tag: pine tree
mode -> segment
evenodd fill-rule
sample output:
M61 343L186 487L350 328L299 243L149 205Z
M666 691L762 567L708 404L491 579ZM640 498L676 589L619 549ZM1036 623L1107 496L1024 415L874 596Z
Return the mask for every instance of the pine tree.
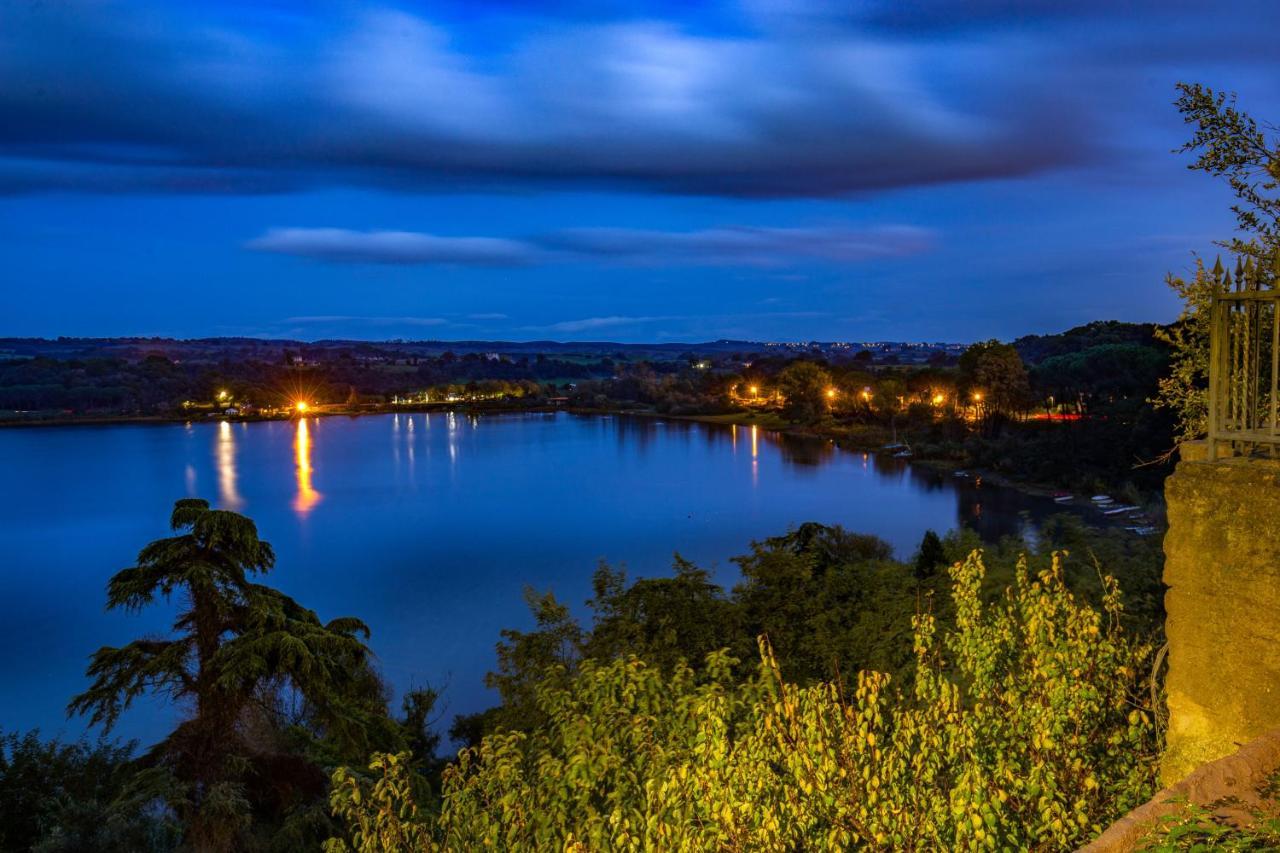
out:
M917 580L924 580L933 576L939 566L947 564L947 555L941 539L935 531L927 530L923 536L914 564L914 574Z
M323 796L323 776L317 792L314 783L318 769L287 749L278 710L282 696L302 700L307 730L327 739L342 754L361 755L380 743L398 743L396 726L386 714L379 680L369 667L368 628L354 617L325 622L284 594L250 580L272 569L276 556L250 519L232 512L211 509L205 500L187 499L176 502L170 522L177 535L152 542L140 552L136 566L119 571L108 583L108 608L136 612L162 598L181 600L171 639L139 639L120 648L104 647L93 654L87 673L94 682L70 703L69 713L85 714L109 731L137 697L153 693L190 708L190 715L152 749L148 762L165 775L164 796L184 826L185 846L198 851L236 849L261 814L296 800L297 789Z

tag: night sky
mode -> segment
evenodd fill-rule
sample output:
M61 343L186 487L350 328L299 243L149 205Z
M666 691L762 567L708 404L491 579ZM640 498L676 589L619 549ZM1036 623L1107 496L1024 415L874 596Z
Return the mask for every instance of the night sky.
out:
M257 0L146 3L3 0L0 20L0 335L130 335L573 340L969 340L1056 331L1094 319L1169 321L1177 309L1162 280L1234 232L1228 192L1173 151L1189 134L1172 105L1179 79L1237 92L1254 117L1280 122L1280 3L1092 0L820 3L806 0L747 0L743 3L443 2L385 5Z

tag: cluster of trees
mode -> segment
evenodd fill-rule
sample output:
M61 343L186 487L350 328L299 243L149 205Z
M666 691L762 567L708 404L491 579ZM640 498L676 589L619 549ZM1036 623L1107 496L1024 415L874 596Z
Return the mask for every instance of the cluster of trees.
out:
M501 399L510 400L530 399L540 400L547 396L548 388L530 380L475 380L464 383L449 383L430 386L405 396L392 398L407 403L418 401L427 402L495 400Z
M1051 336L1022 338L1010 345L992 340L971 345L954 366L884 367L849 358L838 362L779 358L756 360L742 372L691 369L662 377L640 366L611 382L583 384L572 399L580 405L620 408L635 406L672 414L709 415L764 408L774 412L783 422L840 439L848 437L868 446L894 438L908 441L918 457L944 460L960 468L981 467L1015 479L1092 490L1157 491L1167 471L1158 465L1143 465L1161 458L1174 444L1174 416L1150 405L1169 373L1171 347L1153 336L1153 326L1101 321Z
M176 364L161 356L152 356L133 362L118 359L62 360L41 357L27 360L0 361L0 410L71 410L76 412L151 413L175 405L200 384L199 371L188 366Z
M667 670L679 660L695 667L710 653L726 648L737 661L753 660L759 635L768 635L785 678L807 685L870 669L906 680L914 666L910 642L913 619L926 607L944 627L951 625L946 568L981 547L976 534L965 530L943 537L927 532L916 554L906 562L895 560L887 543L875 537L811 523L753 544L750 553L731 559L742 579L729 591L714 583L708 572L676 555L670 576L629 580L624 570L601 564L593 575L593 598L586 602L591 624L583 625L568 606L549 593L525 591L535 628L528 631L504 630L497 648L497 668L485 681L498 692L502 704L478 715L457 717L450 734L457 741L474 745L485 734L505 729L525 729L541 720L533 695L549 669L558 668L570 676L586 660L610 660L632 654ZM1057 561L1070 588L1085 601L1101 607L1104 590L1096 573L1099 560L1114 569L1129 605L1125 618L1135 636L1157 638L1164 620L1159 543L1118 533L1089 530L1071 515L1048 520L1036 549L1016 540L986 550L985 594L994 595L1014 581L1019 560L1028 553L1034 567L1043 568Z
M108 607L136 610L169 598L178 605L171 634L97 650L89 665L90 686L68 706L108 730L143 695L159 695L188 709L180 724L144 752L106 742L65 745L12 734L0 740L0 812L22 816L0 826L3 850L289 850L350 843L362 850L467 849L474 843L538 850L552 836L565 843L640 838L694 844L704 831L784 846L839 830L844 840L920 832L892 819L894 796L933 801L938 838L958 838L958 823L937 810L956 773L1023 772L1021 767L945 765L957 739L989 738L994 746L1089 715L1091 735L1044 748L1051 761L1033 774L1051 801L1032 830L1022 790L1008 809L996 809L997 837L1081 838L1146 788L1146 759L1102 761L1098 745L1149 734L1149 721L1122 723L1109 704L1140 672L1140 643L1159 621L1158 561L1131 539L1101 539L1096 553L1119 567L1137 610L1121 615L1116 585L1098 576L1092 558L1049 554L1050 543L1076 543L1087 535L1076 525L1051 528L1042 550L1019 562L1013 543L987 553L988 571L975 569L973 534L926 535L915 558L903 564L876 538L811 523L760 543L736 560L743 581L726 593L707 572L677 557L671 577L635 579L604 564L596 571L589 629L550 594L528 594L537 624L533 631L504 630L491 683L503 701L495 710L456 720L450 734L469 748L448 765L438 757L434 691L412 691L395 714L367 647L368 628L349 616L324 622L304 606L256 580L273 566L274 554L248 518L189 499L174 504L172 536L151 543L108 584ZM797 773L804 761L775 737L781 726L796 735L872 709L879 715L881 803L872 809L864 789L835 789L853 811L837 816ZM997 730L978 685L953 670L983 650L1022 671L1030 659L1058 662L1024 684L1028 702L1063 688L1098 691L1092 706L1078 696ZM688 785L637 824L640 793L662 767L714 797L716 821L688 812ZM1024 646L1023 606L979 612L1008 585L1029 604L1050 589L1057 604L1034 617L1054 639L1041 649ZM743 825L719 815L741 809L751 785L763 785L777 800L777 826ZM895 737L906 737L900 755L931 754L938 763L935 787L904 788L909 770L886 759ZM838 756L831 781L866 759L843 734L818 752ZM703 779L698 749L714 749L740 773ZM935 635L965 635L966 653L919 645ZM581 809L585 799L617 802L623 823ZM1081 802L1070 798L1084 774L1094 773L1100 787ZM885 686L888 679L936 693L904 698ZM852 707L843 687L863 670L861 698ZM1081 677L1071 654L1108 662ZM557 755L555 750L595 741L592 756ZM631 749L640 742L659 752L644 760ZM762 635L771 643L762 667L758 650ZM621 773L634 783L611 794ZM1094 645L1062 646L1079 635ZM1116 678L1123 659L1130 681Z
M360 361L340 351L329 360L296 364L290 359L266 361L250 357L203 361L176 361L157 353L137 359L114 358L60 359L46 357L0 360L0 411L66 412L94 415L164 415L181 411L183 401L215 401L220 391L228 391L235 402L261 407L285 406L301 395L317 403L385 402L397 395L410 395L431 387L453 386L473 389L482 384L502 383L514 398L545 394L547 383L571 383L594 377L612 377L617 367L610 357L589 361L545 357L491 358L478 354L413 357L394 363Z
M1153 649L1124 635L1117 585L1105 577L1101 609L1082 604L1069 592L1058 560L1036 573L1021 561L1006 595L992 603L983 596L985 568L978 551L951 568L950 628L928 613L917 614L903 643L912 646L912 672L900 689L889 675L866 671L804 685L793 681L769 634L759 637L758 667L747 678L738 674L742 663L727 650L713 651L692 668L682 657L665 667L633 652L583 662L573 670L553 665L531 687L538 721L522 730L500 730L462 752L445 773L439 806L414 798L409 755L376 755L366 769L338 769L330 801L348 829L326 847L331 851L502 849L946 849L950 850L1073 849L1153 793L1157 740L1143 673Z
M182 848L197 851L314 849L335 830L326 805L328 768L347 762L364 762L373 751L416 751L421 757L414 770L429 775L438 738L428 730L435 694L427 690L408 693L398 719L388 709L387 690L371 663L367 627L354 617L324 621L289 597L254 580L273 566L275 556L249 519L232 512L212 510L204 500L187 499L176 502L171 520L175 535L152 543L140 552L136 566L117 572L108 585L108 607L133 611L171 598L178 606L170 638L147 637L120 647L102 647L91 656L88 690L70 700L69 712L86 715L107 732L137 698L160 695L188 710L178 726L134 760L131 747L41 745L35 738L8 738L0 765L0 805L4 805L4 849L71 850L137 850ZM21 799L41 799L19 820L9 821ZM46 772L49 777L25 789L27 779Z

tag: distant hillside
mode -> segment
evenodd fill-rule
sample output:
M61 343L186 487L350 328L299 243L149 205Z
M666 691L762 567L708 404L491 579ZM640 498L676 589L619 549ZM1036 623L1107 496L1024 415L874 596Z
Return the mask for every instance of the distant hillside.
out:
M511 356L546 354L567 356L610 357L620 360L672 360L688 355L709 355L731 353L758 354L767 350L764 343L726 340L698 343L649 343L526 341L389 341L323 340L311 342L295 340L224 337L189 339L130 337L79 338L61 337L54 339L32 338L0 338L0 359L42 357L62 360L112 358L134 361L157 355L176 361L215 362L225 359L276 362L293 355L308 360L325 360L338 355L377 360L399 357L437 357L449 351L459 356L475 353L495 353Z
M120 359L136 362L154 356L185 363L218 363L223 361L324 362L339 358L375 362L438 357L450 352L457 356L492 354L513 358L542 356L565 358L611 359L617 362L647 361L656 363L738 355L747 360L763 356L802 357L845 359L865 350L893 363L924 363L932 357L954 357L964 350L963 344L883 341L869 342L767 342L724 339L706 342L625 343L606 341L565 342L548 340L522 341L491 341L392 340L386 341L330 340L309 341L236 337L181 339L153 337L118 337L84 338L60 337L55 339L33 338L0 338L0 360L44 357L57 360Z
M1017 339L1012 343L1024 361L1033 365L1050 358L1078 353L1097 346L1123 344L1147 346L1161 350L1165 346L1155 340L1154 334L1157 324L1149 323L1131 323L1109 320L1091 322L1057 334L1047 335L1027 335Z

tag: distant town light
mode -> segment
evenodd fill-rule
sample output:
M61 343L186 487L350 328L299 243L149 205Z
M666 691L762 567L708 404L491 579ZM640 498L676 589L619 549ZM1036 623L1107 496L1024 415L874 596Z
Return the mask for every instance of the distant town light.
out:
M938 393L933 396L932 401L935 406L942 405L945 401L945 397L942 393Z
M749 391L753 397L758 395L759 389L756 385L749 386Z
M295 409L300 413L305 413L308 409L308 404L304 401L297 401L295 405Z
M983 398L982 392L978 391L974 391L972 395L973 402L981 402Z
M229 396L229 392L225 390L220 390L218 393L218 400L226 400Z
M836 389L832 388L828 388L826 392L826 396L830 399L834 399L836 397L837 393Z

